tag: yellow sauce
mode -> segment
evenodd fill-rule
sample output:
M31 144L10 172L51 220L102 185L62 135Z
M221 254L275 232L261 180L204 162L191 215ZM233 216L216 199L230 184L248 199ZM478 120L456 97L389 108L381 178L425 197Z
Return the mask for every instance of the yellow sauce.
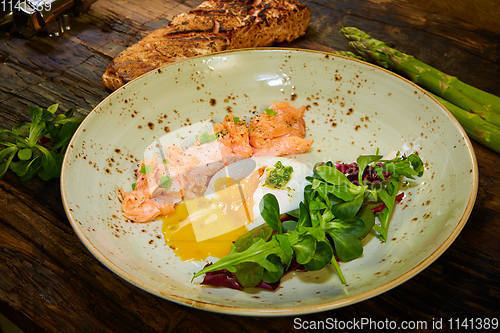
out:
M233 241L248 231L246 225L253 219L248 208L253 206L253 194L258 184L259 173L254 173L237 184L235 180L228 178L218 178L214 184L216 195L208 197L205 196L188 200L176 206L174 213L164 217L162 230L166 242L182 260L204 260L207 256L222 257L229 254Z
M243 226L229 232L216 237L199 242L196 239L193 228L192 223L180 223L187 218L187 212L186 205L183 203L175 207L176 211L171 215L164 218L163 229L162 229L166 242L182 260L204 260L207 256L222 257L230 252L231 246L233 241L242 235L247 232L247 227ZM184 215L184 219L179 218Z
M215 181L213 186L215 191L219 191L225 188L229 187L233 184L237 183L237 181L230 177L223 177L219 178Z

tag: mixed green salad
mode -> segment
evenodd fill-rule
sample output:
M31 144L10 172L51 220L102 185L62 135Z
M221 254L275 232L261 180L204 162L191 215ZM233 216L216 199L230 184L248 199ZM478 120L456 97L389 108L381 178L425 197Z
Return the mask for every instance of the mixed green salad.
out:
M333 265L342 283L347 284L337 261L347 262L360 257L363 253L362 239L373 229L382 242L386 242L390 219L396 204L403 197L403 193L399 193L401 186L406 180L422 176L424 169L422 161L418 155L398 156L390 160L383 160L377 149L376 155L363 155L358 157L356 163L347 164L317 163L312 176L307 178L309 183L304 190L304 198L297 210L281 214L278 201L273 194L266 194L260 202L260 212L266 223L250 231L236 240L232 246L231 253L194 274L194 278L205 274L204 284L242 289L246 287L260 287L268 289L275 289L281 278L286 272L297 268L312 271L319 270L330 264Z

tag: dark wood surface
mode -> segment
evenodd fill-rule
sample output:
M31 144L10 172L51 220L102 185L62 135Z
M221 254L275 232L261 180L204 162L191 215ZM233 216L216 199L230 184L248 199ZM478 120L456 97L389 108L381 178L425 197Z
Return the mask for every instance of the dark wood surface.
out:
M22 183L10 172L0 182L0 311L26 331L91 332L113 331L168 332L272 332L293 330L293 318L252 318L222 315L188 308L157 298L123 281L98 262L79 241L66 218L62 205L57 181L45 183L39 180ZM100 0L93 5L90 11L77 19L71 32L56 40L41 38L27 40L3 34L0 38L0 127L7 128L27 118L27 104L46 106L58 101L65 109L73 107L83 116L110 93L101 85L100 77L110 60L120 51L152 30L165 25L172 16L197 5L201 1L183 0ZM500 13L493 1L429 1L361 0L341 1L321 0L304 1L312 11L312 20L307 35L289 46L326 50L346 49L346 42L338 33L340 26L357 26L417 57L484 90L500 95L499 75L500 61ZM302 319L324 319L328 317L346 320L361 318L405 320L430 320L434 318L498 316L499 288L500 178L498 174L499 156L474 142L480 173L479 193L472 215L459 237L435 263L408 282L378 297L342 309L306 316Z

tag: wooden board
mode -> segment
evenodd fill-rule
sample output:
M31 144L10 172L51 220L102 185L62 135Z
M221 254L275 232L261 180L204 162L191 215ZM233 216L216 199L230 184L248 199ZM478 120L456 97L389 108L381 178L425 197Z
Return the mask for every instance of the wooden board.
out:
M38 180L22 183L9 172L0 183L0 311L27 331L164 332L272 332L293 330L293 318L251 318L221 315L192 309L157 298L123 281L100 264L82 245L71 228L63 210L57 181L45 183ZM110 93L101 85L100 76L114 55L152 30L166 24L175 15L197 5L202 1L184 0L100 0L91 7L90 11L77 19L71 31L59 39L34 38L29 40L3 34L0 39L0 127L6 128L27 119L27 104L46 106L59 101L65 110L72 107L83 116ZM312 12L312 20L307 35L289 46L327 50L348 48L338 31L340 27L354 25L442 70L478 87L499 95L499 13L492 1L439 1L354 0L348 1L304 0ZM472 216L459 237L446 253L423 272L403 285L375 298L338 310L301 317L306 320L332 318L343 320L362 318L404 320L497 315L499 263L500 203L500 178L496 169L500 159L498 155L474 143L480 170L479 194Z

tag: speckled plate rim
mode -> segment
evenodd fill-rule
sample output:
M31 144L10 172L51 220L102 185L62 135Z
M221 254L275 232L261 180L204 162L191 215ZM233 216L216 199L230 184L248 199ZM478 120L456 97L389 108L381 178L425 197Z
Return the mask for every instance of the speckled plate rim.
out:
M283 52L313 53L342 58L346 60L360 63L393 76L409 84L433 100L452 122L464 138L472 163L473 186L465 210L455 228L445 241L430 255L410 270L391 281L363 293L337 300L320 304L300 306L285 308L274 308L271 303L268 309L221 305L195 300L172 294L166 292L147 285L132 276L108 259L86 236L69 209L68 201L65 190L66 177L65 177L67 162L69 158L69 148L66 152L63 161L60 180L61 195L64 208L69 221L80 240L91 253L95 257L105 266L123 279L139 288L173 302L202 310L228 314L246 316L289 316L320 312L335 309L369 299L385 292L405 282L429 266L443 254L458 236L468 219L474 206L478 188L478 170L477 161L473 147L469 138L460 124L448 110L432 95L414 83L403 77L381 67L356 59L323 51L294 48L270 47L249 48L230 50L194 57L160 67L163 68L184 62L184 61L201 58L208 58L222 54L245 52L270 52L274 51ZM87 122L109 98L125 89L134 82L152 74L157 68L129 82L110 94L89 113L77 129L69 144L71 146Z

